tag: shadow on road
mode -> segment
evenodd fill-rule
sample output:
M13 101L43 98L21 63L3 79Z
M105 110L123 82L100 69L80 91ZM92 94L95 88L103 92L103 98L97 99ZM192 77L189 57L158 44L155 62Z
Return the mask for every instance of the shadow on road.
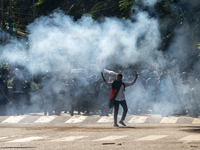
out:
M181 129L181 131L190 132L196 133L200 133L200 126L185 126L184 128L186 129Z

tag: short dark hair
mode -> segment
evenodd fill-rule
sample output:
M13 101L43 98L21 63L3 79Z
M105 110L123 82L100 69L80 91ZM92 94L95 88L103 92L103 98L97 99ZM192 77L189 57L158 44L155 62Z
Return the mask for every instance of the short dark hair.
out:
M124 76L121 74L116 75L119 76L122 78Z

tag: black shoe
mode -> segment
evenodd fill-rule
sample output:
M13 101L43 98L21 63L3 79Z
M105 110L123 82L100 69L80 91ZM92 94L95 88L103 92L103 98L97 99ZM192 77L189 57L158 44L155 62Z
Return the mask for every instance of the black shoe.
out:
M122 120L118 122L124 126L126 126L126 125Z
M119 127L119 125L118 124L114 124L114 127Z

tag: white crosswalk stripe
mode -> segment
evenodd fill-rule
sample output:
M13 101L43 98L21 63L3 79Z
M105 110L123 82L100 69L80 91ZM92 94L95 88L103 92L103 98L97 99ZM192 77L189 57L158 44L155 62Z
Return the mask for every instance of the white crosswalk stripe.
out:
M125 136L109 136L107 137L94 140L92 141L111 141L123 138L127 137L127 135L123 135Z
M169 135L152 135L138 139L135 140L137 141L152 141L156 140L167 137Z
M17 123L26 117L27 116L10 116L10 117L3 121L2 123Z
M64 123L80 123L84 121L87 117L88 116L84 116L76 117L78 116L74 116L67 121Z
M192 123L193 124L200 124L200 118L195 118Z
M29 137L27 138L18 139L11 141L7 141L10 142L30 142L34 140L44 139L46 137Z
M99 123L109 123L113 122L113 116L102 116L104 117L100 117L102 118L97 121Z
M77 140L88 137L89 136L68 136L70 137L58 138L60 139L50 140L53 142L66 141L72 141Z
M160 122L161 124L164 123L162 124L166 123L167 125L167 123L172 124L176 123L179 118L180 117L164 117Z
M39 118L34 122L37 123L48 123L55 119L57 117L55 116L43 116Z
M135 116L133 117L132 117L130 121L127 123L144 123L148 117L146 116Z
M179 141L183 141L184 143L195 142L200 142L200 135L191 135L187 136L183 138L179 139Z

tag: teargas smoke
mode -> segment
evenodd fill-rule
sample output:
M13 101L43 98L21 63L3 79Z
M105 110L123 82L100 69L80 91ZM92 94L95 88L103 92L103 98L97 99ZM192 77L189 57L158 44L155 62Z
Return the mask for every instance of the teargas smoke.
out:
M25 44L27 41L23 40L14 39L8 44L2 48L0 59L14 68L18 68L18 73L13 74L17 84L22 83L22 74L27 83L32 82L30 86L32 90L28 91L31 105L26 106L26 110L33 112L44 110L45 114L52 115L53 110L58 115L60 110L64 111L78 109L78 111L94 112L107 105L98 103L98 94L100 82L100 72L106 68L116 72L123 71L125 81L134 79L135 74L139 72L139 78L135 85L126 89L126 96L129 107L131 113L148 113L150 110L160 114L161 111L164 115L169 115L173 112L180 112L191 109L190 99L186 95L191 92L191 87L194 87L195 93L197 85L196 78L193 74L184 74L180 67L184 69L192 65L197 72L200 66L192 59L196 55L195 44L192 48L193 39L188 39L181 30L186 29L183 27L176 30L176 35L166 54L158 50L161 43L161 37L158 19L149 16L147 12L138 10L137 14L132 17L134 21L115 18L106 18L100 22L93 20L91 16L86 15L77 21L74 21L72 17L66 15L61 11L57 10L49 16L45 16L38 18L31 24L26 27L29 33L28 40L29 49L26 49ZM146 6L153 7L158 1L143 0ZM110 66L124 66L125 69L119 70L114 69ZM25 109L24 103L16 104L18 109ZM132 71L128 66L138 66ZM191 80L190 84L185 82L186 77ZM15 92L21 92L15 89ZM101 65L97 65L101 61Z

